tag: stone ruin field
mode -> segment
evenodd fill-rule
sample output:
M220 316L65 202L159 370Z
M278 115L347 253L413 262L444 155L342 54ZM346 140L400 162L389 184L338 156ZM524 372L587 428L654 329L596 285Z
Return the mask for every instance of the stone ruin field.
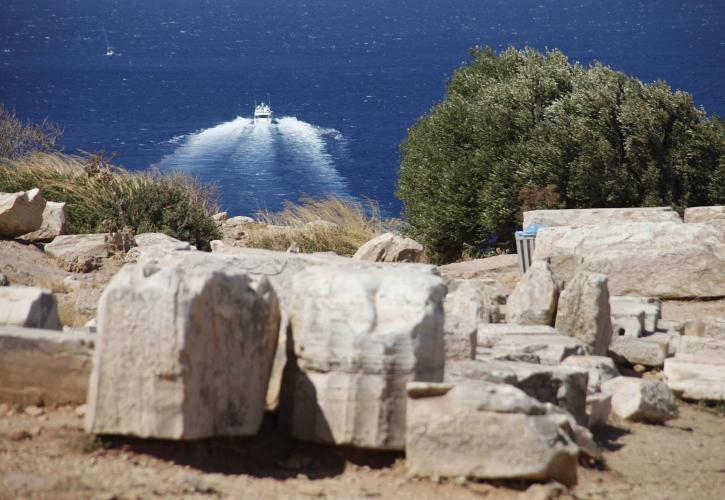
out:
M0 370L0 498L637 498L724 498L725 474L725 207L688 208L683 219L667 208L535 211L524 214L524 225L541 224L531 265L522 276L513 254L437 267L426 263L421 245L391 233L366 243L351 260L335 255L256 250L242 246L245 219L218 217L224 236L208 254L162 234L141 234L128 241L114 234L63 235L63 207L45 202L37 191L0 195Z

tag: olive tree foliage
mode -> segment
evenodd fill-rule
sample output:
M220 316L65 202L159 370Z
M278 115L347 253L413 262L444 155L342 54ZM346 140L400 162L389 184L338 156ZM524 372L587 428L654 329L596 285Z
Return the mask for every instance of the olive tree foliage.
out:
M501 247L511 246L514 231L520 227L521 209L650 206L671 206L679 211L688 206L725 203L725 122L695 106L689 93L671 90L664 82L646 83L597 63L589 67L573 64L558 50L543 53L531 48L520 50L511 48L497 55L492 49L473 49L473 62L457 70L450 81L445 99L411 128L403 144L397 196L403 201L409 234L423 243L437 262L453 261L465 254L476 255L492 242Z

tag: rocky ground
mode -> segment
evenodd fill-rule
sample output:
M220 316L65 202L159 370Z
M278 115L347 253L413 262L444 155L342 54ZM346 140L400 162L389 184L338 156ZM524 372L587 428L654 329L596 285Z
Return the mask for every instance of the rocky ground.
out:
M188 443L132 440L94 441L82 433L82 419L75 409L67 407L43 410L0 407L0 498L117 498L404 498L429 499L446 498L547 499L552 498L613 499L647 498L670 499L722 499L725 476L725 414L700 406L680 404L680 418L661 426L622 422L602 428L595 436L603 449L604 463L591 468L580 467L579 484L569 491L554 483L530 485L421 480L407 477L401 453L370 453L308 444L287 439L277 433L270 415L261 434L251 439L219 439Z

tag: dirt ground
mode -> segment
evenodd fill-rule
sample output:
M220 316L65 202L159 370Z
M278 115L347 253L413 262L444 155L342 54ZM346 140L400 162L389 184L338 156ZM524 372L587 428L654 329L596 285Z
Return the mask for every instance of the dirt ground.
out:
M608 426L597 432L596 437L603 449L604 467L592 469L579 467L579 484L569 491L554 483L536 485L476 483L457 480L435 482L430 480L406 477L403 454L365 452L321 446L290 440L278 434L271 415L259 436L247 439L219 439L185 443L128 439L94 440L83 434L81 417L71 408L45 409L41 415L30 415L21 409L1 408L0 425L0 498L65 499L214 498L400 498L423 499L457 498L528 499L580 498L585 499L722 499L725 491L725 416L709 409L683 404L680 409L680 417L664 426L624 423Z

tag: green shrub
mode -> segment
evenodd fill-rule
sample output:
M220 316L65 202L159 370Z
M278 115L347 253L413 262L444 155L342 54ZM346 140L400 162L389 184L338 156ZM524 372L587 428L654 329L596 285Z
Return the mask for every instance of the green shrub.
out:
M672 90L663 82L647 84L597 63L587 68L572 63L558 50L543 54L530 47L520 51L511 48L497 55L492 49L472 50L473 62L455 71L444 100L411 128L403 144L398 189L410 235L425 245L431 257L440 262L457 259L463 254L479 254L488 243L508 248L520 223L521 209L648 206L668 205L680 211L689 206L725 203L725 123L717 117L709 118L701 108L695 107L689 94Z
M51 201L66 202L67 232L71 234L119 231L128 225L135 233L148 232L162 232L195 245L200 249L208 249L210 240L221 238L221 234L211 216L216 210L213 188L199 184L192 178L178 174L162 175L157 172L136 173L113 167L101 156L82 158L58 154L36 153L14 160L0 160L0 192L16 192L39 187L45 198Z

